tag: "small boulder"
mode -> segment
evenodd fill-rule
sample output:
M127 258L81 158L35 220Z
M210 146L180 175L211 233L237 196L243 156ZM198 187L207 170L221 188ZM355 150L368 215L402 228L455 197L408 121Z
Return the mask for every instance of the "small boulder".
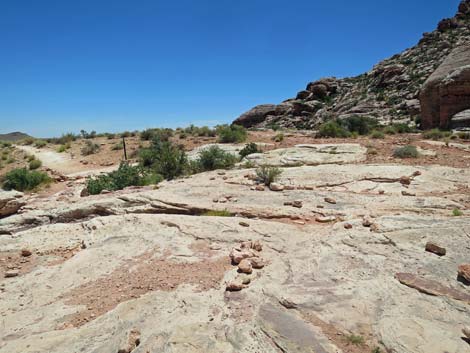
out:
M243 222L239 222L239 225L245 227L249 227L249 224L245 222L241 221Z
M440 256L442 256L446 255L446 249L440 246L433 242L428 242L427 244L426 242L425 250L428 252L430 252Z
M251 263L249 259L242 259L238 265L238 268L239 272L247 274L251 274L253 268Z
M302 201L298 200L296 200L292 202L292 206L298 208L302 208L303 204Z
M19 275L19 271L17 270L8 270L10 271L6 271L4 275L5 278L17 277Z
M246 249L242 250L232 249L229 255L232 262L232 263L237 265L244 259L256 256L253 252L253 251Z
M348 223L345 223L344 226L345 229L352 229L353 228L352 224Z
M252 268L256 269L260 269L264 267L266 265L265 261L261 258L257 257L252 257L254 258L250 258L249 260L252 266Z
M332 204L336 204L336 200L332 198L327 197L323 200L326 202Z
M265 189L266 188L262 185L257 185L255 188L256 191L264 191Z
M470 283L470 264L463 264L458 267L458 276L462 278L466 281Z
M462 329L462 333L469 339L470 339L470 327L465 327Z
M226 286L226 291L240 291L244 288L246 288L246 285L244 284L242 279L238 278L234 280L229 282Z
M314 219L318 222L321 223L326 223L333 222L337 219L336 218L335 216L318 216Z
M21 256L26 257L28 257L32 255L32 252L28 249L22 249L21 252Z
M284 186L278 183L271 183L269 186L269 187L271 191L275 191L277 192L282 191L284 190Z

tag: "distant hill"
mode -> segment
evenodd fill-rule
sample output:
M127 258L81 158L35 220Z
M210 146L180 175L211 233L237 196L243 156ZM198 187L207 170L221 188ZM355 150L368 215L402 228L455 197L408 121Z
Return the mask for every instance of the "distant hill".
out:
M1 134L0 135L0 141L16 142L17 141L30 137L29 135L21 132L11 132L13 133Z

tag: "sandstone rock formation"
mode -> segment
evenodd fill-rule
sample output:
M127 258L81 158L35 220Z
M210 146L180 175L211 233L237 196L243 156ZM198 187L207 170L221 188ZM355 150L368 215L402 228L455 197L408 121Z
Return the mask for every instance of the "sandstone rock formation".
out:
M17 212L25 203L23 199L22 200L23 194L16 191L4 191L0 189L0 218L3 217L8 216Z
M284 167L278 183L284 187L282 192L257 191L248 170L213 171L162 183L159 188L132 188L103 195L80 197L81 186L77 184L66 200L52 198L30 203L22 212L0 219L0 314L2 318L0 353L64 352L75 351L108 353L125 352L288 352L347 352L351 347L347 339L352 333L365 339L357 352L370 352L377 346L383 351L415 353L444 352L466 353L469 345L462 338L462 328L470 326L468 287L456 278L459 265L468 262L469 195L470 173L468 169L433 166L365 165L352 160L343 164L322 164L314 166ZM448 254L443 258L425 252L422 247L429 242L445 245ZM230 217L203 216L209 210L225 210ZM463 216L452 217L453 208L463 209ZM351 146L337 146L337 151L349 151ZM302 207L285 207L297 201L301 201ZM417 196L403 197L404 190ZM213 199L226 199L224 203L214 203Z
M421 108L418 99L422 85L454 49L462 46L470 36L470 0L463 0L454 18L442 20L435 31L423 34L422 38L417 45L379 63L368 72L358 76L340 79L333 77L311 82L293 98L287 100L278 105L268 104L258 106L236 119L234 123L249 127L271 127L276 125L304 129L312 129L328 119L336 118L340 119L355 115L375 118L384 125L393 122L413 123L420 115ZM464 86L461 79L468 74L462 72L448 83L448 92L454 96L448 99L442 114L450 116L461 111L449 108L449 104L466 105L460 102L461 90Z
M453 124L451 118L456 114L470 108L470 42L455 48L438 68L427 80L424 84L420 96L422 115L422 128L429 129L434 127L447 128Z

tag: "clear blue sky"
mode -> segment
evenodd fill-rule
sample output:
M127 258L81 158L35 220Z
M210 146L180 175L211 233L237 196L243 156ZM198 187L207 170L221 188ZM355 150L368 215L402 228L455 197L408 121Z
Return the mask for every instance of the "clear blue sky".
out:
M309 82L324 76L351 76L367 71L377 62L415 44L423 32L434 30L439 20L455 14L459 0L321 0L170 0L0 0L0 133L19 130L41 137L59 135L66 131L95 130L100 132L130 130L161 126L176 127L194 123L199 125L229 122L254 105L265 103L276 103L293 96Z

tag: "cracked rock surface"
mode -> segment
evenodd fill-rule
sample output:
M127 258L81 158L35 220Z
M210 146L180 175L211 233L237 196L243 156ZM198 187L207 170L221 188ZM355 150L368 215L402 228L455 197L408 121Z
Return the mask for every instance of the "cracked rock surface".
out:
M49 198L30 202L18 213L0 220L0 353L51 352L202 352L369 352L378 346L383 352L468 352L469 346L461 331L470 325L470 286L457 277L460 264L468 263L470 250L470 170L438 166L343 164L322 164L317 166L284 167L278 182L283 191L257 188L253 169L208 172L160 184L158 188L133 188L105 195L79 197L80 186L73 186L66 199ZM425 249L430 241L446 248L445 255L439 257ZM255 252L243 262L243 255L234 262L233 250ZM208 210L225 210L229 217L204 216ZM462 210L462 216L452 216L452 209ZM3 276L10 271L16 271L17 276ZM352 337L361 337L360 342L353 343ZM291 207L294 202L301 203L302 207Z

